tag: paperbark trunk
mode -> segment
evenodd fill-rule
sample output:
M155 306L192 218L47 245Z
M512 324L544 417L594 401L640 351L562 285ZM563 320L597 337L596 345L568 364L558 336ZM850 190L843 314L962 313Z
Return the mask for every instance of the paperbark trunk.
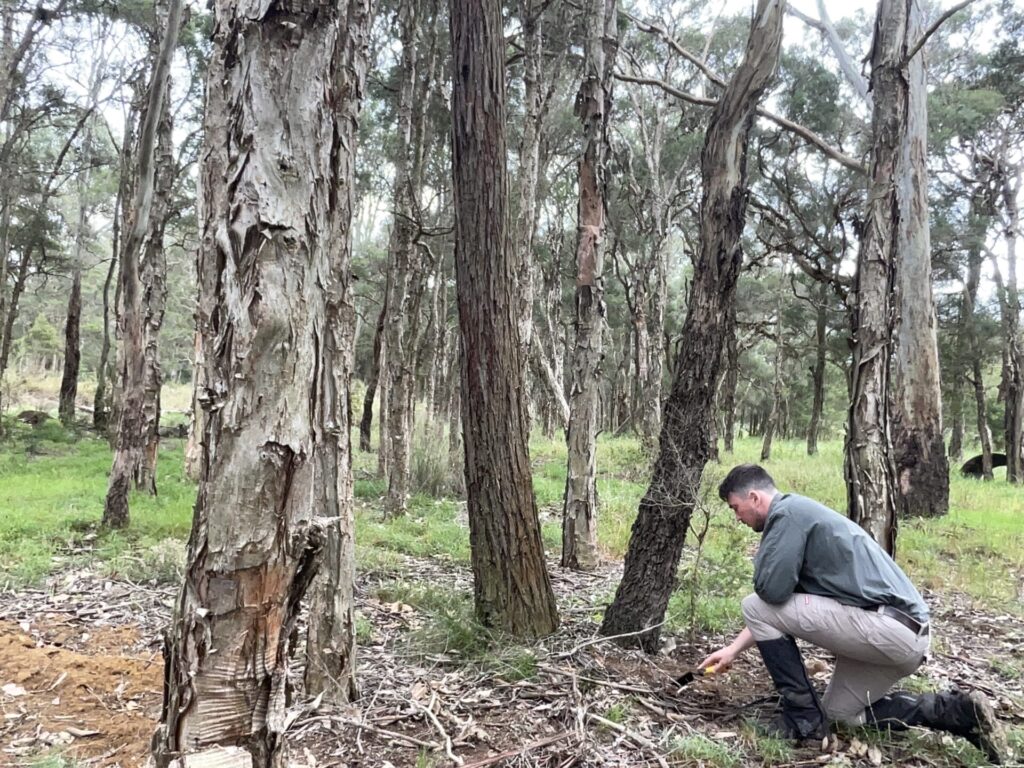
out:
M143 291L144 368L142 382L142 419L144 439L139 463L134 471L135 488L156 495L157 460L159 451L160 398L163 376L159 356L159 337L163 322L167 292L167 266L164 245L164 232L170 212L170 200L174 179L173 140L173 119L170 113L170 79L163 84L163 105L157 129L155 156L155 177L149 224L140 270L140 280Z
M326 549L329 584L321 586L311 608L310 645L325 644L338 656L327 671L351 673L352 612L351 493L347 378L353 318L347 290L354 123L364 80L368 2L311 0L301 5L249 7L217 1L208 82L203 159L198 324L203 336L205 386L199 399L205 414L202 467L185 579L166 651L166 688L161 725L153 741L157 766L165 768L177 758L239 746L257 767L289 765L285 746L289 645L301 601Z
M756 107L778 66L785 4L782 0L759 0L743 60L713 110L701 158L703 190L700 212L700 246L671 389L664 408L659 451L650 485L640 504L626 556L623 578L599 630L605 635L637 633L621 639L622 644L640 644L648 653L658 650L661 624L671 595L690 517L699 497L700 478L710 453L709 426L735 288L742 256L740 238L744 224L747 196L747 147Z
M523 368L517 322L518 288L508 241L504 40L500 1L492 0L450 0L450 17L452 60L453 181L456 239L455 251L461 343L461 392L468 510L476 612L482 622L517 635L539 636L554 631L558 622L554 598L546 568L537 512L531 485L525 402L521 399Z
M859 251L855 284L856 308L853 315L853 354L850 383L850 412L844 464L848 494L848 512L891 556L895 549L899 495L891 429L893 397L891 371L895 326L897 277L902 206L911 202L901 190L903 179L911 173L905 152L909 90L903 58L914 41L908 34L908 4L914 0L881 0L877 14L871 57L871 87L874 94L872 124L872 157L866 221Z
M158 55L155 60L149 87L148 104L140 137L138 155L138 178L136 187L133 226L126 240L121 267L121 280L123 304L123 385L112 469L110 475L102 522L106 528L125 528L129 521L128 495L131 482L142 462L145 440L143 414L145 350L143 286L140 277L140 262L143 257L154 190L156 136L164 105L164 93L170 74L170 65L176 43L182 10L182 0L171 0L166 25Z
M928 217L927 160L927 99L923 50L898 68L900 79L890 81L898 90L886 88L875 92L875 104L882 98L893 100L904 115L894 177L897 224L894 229L899 308L895 355L893 440L901 513L906 516L933 517L948 513L949 470L943 434L941 393L936 322L932 296L930 235ZM904 17L900 39L894 40L897 55L904 58L924 32L918 0L900 0L901 8L895 15Z
M567 436L567 476L563 513L561 566L577 570L593 570L598 562L596 522L598 507L596 480L596 453L605 316L603 268L607 186L608 127L612 103L612 74L617 44L616 0L592 0L587 11L588 26L583 76L576 102L576 111L583 128L583 145L579 165L579 193L576 264L575 323L576 336L572 360L572 382L570 390L570 413Z
M1001 186L1000 197L1004 212L1004 235L1006 250L1007 277L1002 291L1002 320L1004 336L1004 345L1001 389L1005 404L1004 419L1004 437L1007 460L1007 482L1016 484L1024 483L1024 337L1021 332L1020 323L1021 308L1018 289L1016 249L1020 222L1017 201L1020 189L1022 171L1018 169L1016 175L1006 174Z

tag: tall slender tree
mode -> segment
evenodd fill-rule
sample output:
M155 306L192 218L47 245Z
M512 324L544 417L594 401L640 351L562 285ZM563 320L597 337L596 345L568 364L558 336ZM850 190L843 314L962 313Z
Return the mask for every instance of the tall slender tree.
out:
M592 0L587 10L587 33L584 70L575 109L583 128L582 150L579 163L579 192L576 259L575 325L576 335L572 356L572 382L570 392L570 416L567 434L567 477L563 512L562 567L589 570L597 565L596 517L598 505L596 479L596 438L598 427L601 367L605 326L604 279L603 273L609 119L612 107L612 75L617 44L616 23L617 17L616 0Z
M361 101L369 7L365 0L306 2L302 12L283 13L279 7L245 8L227 0L218 0L209 68L203 157L198 322L204 339L205 387L199 399L205 413L201 477L188 551L188 566L166 652L164 709L154 743L155 764L164 768L180 757L205 752L211 760L226 747L241 747L258 768L284 764L285 704L290 639L303 597L317 569L325 538L335 594L328 599L330 646L341 653L351 650L351 492L347 380L352 315L347 293L354 107ZM313 618L317 633L329 629L323 616ZM328 670L350 669L350 654Z
M121 264L121 281L123 305L122 402L118 417L114 458L110 474L102 521L104 527L124 528L129 522L128 492L143 463L143 452L146 444L143 406L146 361L143 284L140 275L140 263L145 252L155 185L157 135L165 104L165 95L182 15L182 0L170 0L166 22L148 86L148 102L140 136L137 158L138 164L133 223L125 243Z
M874 92L876 109L879 98L897 98L897 105L904 115L897 167L901 174L895 179L898 223L894 223L899 307L895 354L893 439L901 513L910 516L936 516L948 513L949 472L943 433L936 318L932 296L932 267L929 222L927 142L927 96L923 48L907 60L924 31L918 0L902 0L905 30L898 49L902 76L898 83L903 93Z
M535 500L532 491L527 440L527 413L521 394L524 368L518 335L516 274L508 240L504 39L500 0L449 0L452 59L453 185L456 229L455 252L461 347L461 393L468 511L476 612L483 622L519 635L542 635L554 630L558 622L554 597L546 567Z
M850 413L845 459L849 514L891 555L895 550L898 508L918 498L917 480L937 496L943 512L948 495L948 473L941 438L925 427L941 420L934 408L938 398L931 385L938 386L937 353L934 346L934 318L930 297L930 264L926 192L925 100L922 52L907 60L921 34L920 12L916 0L881 0L878 9L871 55L871 89L873 97L871 170L867 212L857 264L853 359L850 380ZM917 441L917 461L928 465L920 476L912 470L906 448L895 449L893 439L895 398L900 398L899 419L903 447ZM898 329L902 373L893 376L890 362ZM906 356L921 355L920 369ZM910 430L916 423L923 427L916 438ZM901 483L910 491L901 498ZM896 392L897 378L905 391ZM934 476L931 486L923 478Z
M671 389L664 408L659 450L650 484L641 502L626 555L624 574L601 626L602 635L634 633L622 641L639 644L650 653L658 649L660 632L693 509L697 503L701 475L709 457L712 409L721 366L721 359L742 256L740 237L744 225L747 195L747 145L758 102L774 76L780 56L785 0L759 0L752 22L744 58L714 108L701 157L703 187L700 215L700 245Z

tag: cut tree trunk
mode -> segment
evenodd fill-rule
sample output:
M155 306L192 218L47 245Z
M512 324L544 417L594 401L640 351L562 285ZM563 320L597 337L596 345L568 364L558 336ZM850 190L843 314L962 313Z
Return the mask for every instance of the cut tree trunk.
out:
M556 606L547 570L530 473L526 406L521 397L524 368L518 334L518 288L508 240L505 85L504 70L505 45L500 0L451 0L453 190L455 215L455 252L461 344L461 391L467 497L476 613L483 623L522 636L540 636L558 627Z
M303 15L267 6L261 14L226 0L217 0L209 71L203 156L198 318L207 373L200 403L205 412L202 468L185 578L166 651L164 708L153 748L157 766L165 768L174 760L223 747L241 747L257 768L290 764L285 749L289 646L301 603L325 552L331 584L319 587L311 612L310 644L324 643L309 660L314 682L328 648L338 655L325 672L350 676L333 682L342 693L350 689L352 634L352 518L347 376L351 358L352 316L348 287L354 120L362 96L369 8L365 0L307 3Z
M778 67L785 3L781 0L758 0L744 58L713 110L701 158L703 189L700 213L700 245L671 390L664 407L659 450L649 488L641 501L625 560L624 574L599 631L608 637L629 634L618 641L654 652L659 648L660 629L675 582L676 573L692 511L700 498L700 479L710 453L710 427L714 399L742 255L740 238L744 225L747 195L747 146L757 104Z
M579 164L579 191L576 264L575 322L576 336L572 356L569 421L567 435L567 476L563 512L561 566L577 570L593 570L598 562L596 521L598 509L596 479L596 439L598 427L605 316L603 267L607 188L608 127L612 103L612 74L617 46L617 21L616 0L591 0L587 13L588 26L583 77L576 101L576 113L583 127L583 144Z

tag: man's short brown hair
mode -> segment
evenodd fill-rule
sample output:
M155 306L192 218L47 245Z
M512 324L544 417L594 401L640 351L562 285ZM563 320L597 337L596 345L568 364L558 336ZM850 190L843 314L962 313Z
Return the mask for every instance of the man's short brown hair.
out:
M764 468L755 464L743 464L733 467L719 485L718 490L719 497L726 502L730 494L743 495L752 490L770 491L775 489L774 481Z

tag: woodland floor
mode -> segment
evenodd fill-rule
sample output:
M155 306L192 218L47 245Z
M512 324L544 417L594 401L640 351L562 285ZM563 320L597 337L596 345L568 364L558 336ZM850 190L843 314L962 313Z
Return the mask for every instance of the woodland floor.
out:
M358 611L365 621L358 661L360 700L344 712L297 702L290 731L293 766L501 766L780 765L789 766L890 764L924 766L975 764L981 753L927 733L873 740L865 732L840 734L827 745L788 750L752 736L751 720L768 716L774 703L766 675L750 655L721 677L698 680L677 693L672 680L726 638L668 638L668 650L651 658L596 639L596 617L619 577L621 566L609 564L593 575L570 574L550 564L564 625L558 633L514 655L474 664L445 653L425 656L410 649L410 640L428 618L414 606L372 597L397 578L405 585L469 591L469 570L449 563L407 558L394 572L362 573L357 587ZM162 672L160 632L170 618L175 588L108 578L89 568L74 568L52 575L43 588L0 592L0 766L143 766L160 707ZM929 594L935 639L931 658L910 683L923 689L956 686L983 690L1018 734L1024 720L1024 682L1017 672L1024 657L1024 628L1017 617L985 613L960 596ZM819 684L827 681L828 661L809 654L808 667Z

